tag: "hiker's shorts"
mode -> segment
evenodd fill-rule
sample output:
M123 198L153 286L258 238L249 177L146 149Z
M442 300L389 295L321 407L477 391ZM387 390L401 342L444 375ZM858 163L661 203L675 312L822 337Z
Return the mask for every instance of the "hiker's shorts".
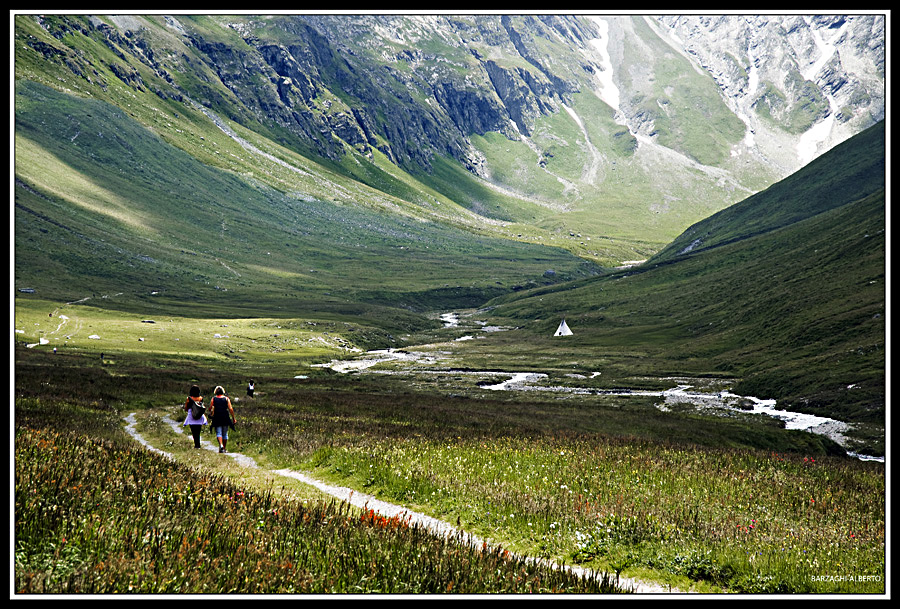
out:
M221 438L227 441L228 437L227 430L228 432L228 426L216 426L215 429L217 438Z

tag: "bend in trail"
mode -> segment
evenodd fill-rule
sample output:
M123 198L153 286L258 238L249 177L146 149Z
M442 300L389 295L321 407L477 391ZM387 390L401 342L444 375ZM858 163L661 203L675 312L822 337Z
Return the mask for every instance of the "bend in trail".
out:
M373 496L358 492L350 488L331 485L315 479L304 473L288 469L271 470L275 474L292 478L314 487L322 492L360 508L372 511L386 517L399 517L424 527L436 535L454 537L463 542L475 545L481 545L486 542L473 534L460 530L448 523L424 514L412 511L405 507L380 500ZM618 584L625 589L629 589L638 594L673 594L681 591L658 584L641 581L625 577L618 577ZM152 446L136 431L137 421L135 412L125 417L127 433L150 451L158 453L175 462L175 456ZM231 452L224 455L232 458L242 466L255 469L259 466L252 458L242 454ZM165 414L161 419L180 435L184 433L182 424ZM585 577L596 576L596 572L581 567L565 565L562 567ZM201 439L201 448L218 453L218 446L207 440Z

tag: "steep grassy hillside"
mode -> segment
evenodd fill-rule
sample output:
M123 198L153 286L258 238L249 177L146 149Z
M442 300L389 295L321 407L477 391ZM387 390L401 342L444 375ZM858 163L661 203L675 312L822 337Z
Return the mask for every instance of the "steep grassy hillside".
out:
M349 203L271 188L255 178L211 166L173 146L113 106L22 81L16 87L15 287L35 289L42 298L72 301L93 295L125 293L124 306L220 316L332 314L359 316L395 330L424 323L407 312L475 304L516 286L552 281L543 275L552 268L554 281L597 271L593 266L563 250L490 237L405 214L385 211L385 196L356 187L340 193ZM230 138L205 143L214 157L246 153ZM333 176L323 169L307 178Z
M855 138L792 179L801 184L819 184L820 191L800 190L796 198L785 196L781 185L769 190L779 195L780 213L769 216L758 208L768 200L761 195L741 206L741 219L732 224L716 219L714 236L745 233L745 239L725 239L721 245L607 276L495 299L491 314L496 322L519 326L517 330L465 345L466 351L487 353L499 367L510 363L508 352L530 353L535 365L567 371L599 370L598 387L636 376L708 375L739 378L738 392L779 400L779 407L830 416L843 420L883 424L885 413L886 286L885 253L885 204L883 180L883 127ZM776 217L767 230L745 229L748 217ZM551 337L561 317L566 317L575 335L563 339ZM809 205L837 191L844 201L810 210ZM853 189L860 197L838 192L836 183ZM858 166L861 156L873 161ZM858 173L847 170L857 163Z
M654 257L651 262L661 262L687 252L714 247L733 241L774 230L867 196L884 188L886 176L885 167L885 125L883 121L858 134L852 141L838 145L831 154L818 158L798 172L762 191L692 226Z

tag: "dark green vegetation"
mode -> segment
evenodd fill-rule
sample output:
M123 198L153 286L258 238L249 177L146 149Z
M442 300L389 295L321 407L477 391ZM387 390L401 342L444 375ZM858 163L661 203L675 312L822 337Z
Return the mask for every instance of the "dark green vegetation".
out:
M735 420L723 434L715 420L690 414L659 414L650 404L584 405L573 402L487 400L417 393L362 377L317 373L299 382L273 366L254 371L259 391L254 401L239 397L247 372L208 361L162 361L149 366L145 358L123 355L102 365L95 356L16 349L16 589L34 592L117 591L167 592L608 592L504 557L504 549L667 583L681 590L804 593L878 593L884 591L884 465L828 455L809 433L781 431L777 425ZM491 541L487 548L469 549L429 539L420 530L337 506L289 501L278 482L236 484L223 477L222 455L192 452L190 437L166 435L158 416L176 416L186 387L194 382L208 392L216 383L232 389L239 423L228 446L271 468L297 468L452 522ZM140 430L194 469L167 462L123 441L122 416L135 411ZM218 513L221 527L192 527L185 515L193 509L211 522ZM866 576L866 581L828 580L835 572ZM767 437L765 450L745 447Z
M825 416L883 430L885 417L886 271L884 124L879 124L829 153L785 181L691 228L682 239L642 266L601 277L494 299L492 317L521 330L497 335L471 348L490 353L498 368L509 367L514 344L526 342L540 358L541 370L566 368L573 360L580 371L603 370L603 383L619 383L628 376L702 376L738 378L736 393L777 399L780 408ZM563 316L576 334L562 341L551 336ZM866 451L883 454L883 441L867 439Z

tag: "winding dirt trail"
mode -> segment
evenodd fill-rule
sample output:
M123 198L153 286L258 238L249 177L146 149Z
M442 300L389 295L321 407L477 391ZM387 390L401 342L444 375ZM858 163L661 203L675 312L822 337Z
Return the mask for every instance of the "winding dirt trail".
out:
M292 478L314 487L328 495L362 509L372 510L385 517L399 517L424 527L436 535L454 537L464 542L477 545L494 543L457 528L451 524L411 510L406 507L389 503L350 488L331 485L316 479L305 473L288 469L270 470L274 474ZM664 586L621 576L618 581L620 585L636 594L649 595L664 595L681 594L681 591ZM126 425L125 430L133 438L149 450L160 454L173 461L177 460L174 455L153 446L137 432L137 413L131 413L124 418ZM233 459L243 467L258 469L258 464L251 457L238 453L231 452L224 455ZM182 423L174 420L169 415L163 415L162 419L177 434L185 435ZM564 565L564 568L585 577L593 576L591 571L575 566ZM201 448L218 453L218 445L201 438ZM528 557L527 560L540 561L544 560Z

